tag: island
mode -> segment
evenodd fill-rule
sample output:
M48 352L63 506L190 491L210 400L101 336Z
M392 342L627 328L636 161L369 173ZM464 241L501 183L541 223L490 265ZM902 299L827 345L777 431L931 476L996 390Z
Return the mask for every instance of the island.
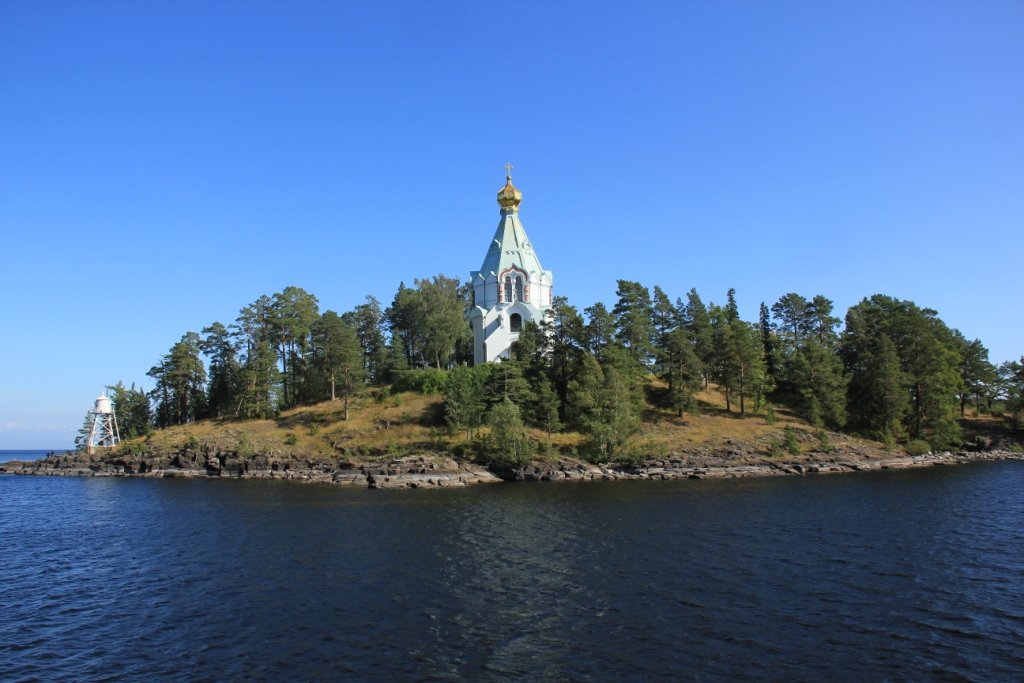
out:
M648 405L638 445L612 458L586 456L587 437L580 433L548 433L527 426L524 435L538 445L530 453L499 455L487 450L490 434L451 434L444 418L444 394L380 388L353 400L347 410L337 400L299 407L268 420L210 419L162 429L114 448L52 454L38 461L0 463L0 473L55 476L263 479L377 488L439 488L508 481L544 481L563 482L698 479L825 474L947 465L990 460L1024 459L1012 431L995 418L966 418L960 422L969 442L963 448L918 452L815 427L786 411L744 417L726 410L723 389L713 385L697 394L698 410L682 418Z

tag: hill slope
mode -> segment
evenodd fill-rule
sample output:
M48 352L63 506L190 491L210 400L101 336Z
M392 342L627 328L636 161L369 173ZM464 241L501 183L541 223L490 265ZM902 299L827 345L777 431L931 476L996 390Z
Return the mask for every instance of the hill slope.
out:
M187 446L214 448L223 451L344 458L353 461L418 453L463 453L469 444L465 434L450 434L444 422L443 396L406 392L394 394L380 388L371 390L351 403L348 421L340 402L326 402L283 412L277 419L244 421L228 419L207 420L165 429L125 445L135 450L173 451ZM712 456L716 454L743 459L780 455L789 432L803 451L826 449L882 449L882 444L833 432L825 433L780 409L773 418L762 414L726 412L723 393L713 386L697 395L701 411L681 417L647 403L639 433L632 437L628 449L634 459L684 454ZM530 430L536 442L550 445L550 451L567 455L584 454L586 438L575 432L557 433L550 436L539 430Z

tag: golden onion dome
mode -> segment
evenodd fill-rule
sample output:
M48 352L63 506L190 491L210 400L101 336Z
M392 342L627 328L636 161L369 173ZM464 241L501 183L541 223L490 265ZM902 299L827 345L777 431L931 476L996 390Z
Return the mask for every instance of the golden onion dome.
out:
M506 168L508 173L506 177L506 184L497 194L497 200L502 211L517 211L519 205L522 199L522 193L512 184L511 173L511 165L507 163Z

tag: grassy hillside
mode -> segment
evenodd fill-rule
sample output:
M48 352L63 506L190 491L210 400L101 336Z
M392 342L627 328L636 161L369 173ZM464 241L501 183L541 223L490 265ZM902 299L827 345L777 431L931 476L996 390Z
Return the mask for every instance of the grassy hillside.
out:
M386 389L371 389L350 404L349 420L345 420L342 402L328 402L291 409L273 420L242 421L230 419L207 420L157 431L149 437L131 442L130 447L154 450L176 450L187 445L254 452L339 457L354 460L415 452L461 452L467 443L466 434L449 434L444 421L443 396L408 392L393 394ZM723 393L714 385L697 396L701 412L680 417L648 403L640 432L631 439L630 449L633 453L656 456L697 450L726 451L737 448L749 454L778 454L783 445L787 428L804 444L820 446L820 431L781 409L771 417L762 414L727 412ZM583 450L586 439L578 433L554 434L550 440L553 452L572 453ZM827 438L833 446L878 444L830 432ZM546 433L533 429L533 436L540 444L550 441Z

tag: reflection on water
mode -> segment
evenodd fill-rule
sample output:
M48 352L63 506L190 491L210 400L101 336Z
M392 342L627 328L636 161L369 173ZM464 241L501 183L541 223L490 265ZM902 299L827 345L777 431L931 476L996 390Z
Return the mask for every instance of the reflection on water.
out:
M493 485L462 490L374 491L274 482L87 479L0 477L0 662L8 679L265 679L502 680L510 676L552 680L915 678L1015 679L1024 666L1019 650L1024 629L1024 464L1013 462L921 471L763 480Z

